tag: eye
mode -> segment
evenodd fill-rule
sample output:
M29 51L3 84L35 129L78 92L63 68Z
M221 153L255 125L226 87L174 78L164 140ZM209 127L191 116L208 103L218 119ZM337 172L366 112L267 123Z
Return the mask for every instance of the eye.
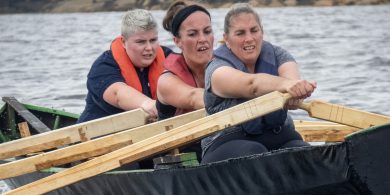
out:
M198 31L196 30L188 30L187 32L187 36L192 37L194 37L198 35Z
M136 40L135 43L140 44L145 44L146 42L146 40Z
M154 43L158 41L158 38L154 38L149 41L152 43Z
M204 30L204 33L208 35L213 33L212 29L208 29Z
M259 31L260 30L256 27L255 27L251 29L251 33L252 31L254 33Z
M240 36L244 35L244 31L236 31L235 34L236 36Z
M186 34L190 37L192 37L196 36L196 33L195 32L193 32Z

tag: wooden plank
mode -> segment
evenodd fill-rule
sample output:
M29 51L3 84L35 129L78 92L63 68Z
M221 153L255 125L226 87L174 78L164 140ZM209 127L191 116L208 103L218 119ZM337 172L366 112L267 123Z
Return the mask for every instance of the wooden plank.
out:
M63 171L49 176L26 185L5 193L6 194L42 194L76 182L119 167L124 164L145 158L154 154L176 148L207 136L228 127L242 123L255 118L283 108L285 101L291 96L282 94L278 92L273 92L254 99L212 115L200 119L179 127L131 145L96 158Z
M199 164L200 163L196 160L188 160L190 161L176 162L178 163L166 164L159 164L155 165L154 169L169 169L174 168L185 167L198 166Z
M294 124L295 126L299 126L314 125L312 126L321 125L340 125L340 124L327 121L317 121L301 120L294 120Z
M16 98L12 97L2 97L2 100L12 107L19 115L23 118L36 130L40 133L42 133L50 131L51 129L49 128L40 120L22 105Z
M315 100L308 103L302 103L301 108L307 111L311 117L317 118L354 127L361 128L367 128L387 123L390 123L390 117L358 110L352 108L348 108L344 106L333 104L317 100Z
M135 110L129 111L101 118L83 123L74 125L48 132L0 144L0 159L5 159L30 153L50 149L68 144L79 142L81 140L81 136L85 139L89 139L117 132L144 125L148 116L142 109L137 109ZM80 135L79 130L80 128L85 128L84 135Z
M60 150L56 150L32 157L23 159L9 163L0 165L0 179L3 179L20 175L40 170L52 166L56 166L105 154L114 150L119 149L117 146L127 146L119 144L131 140L135 143L174 128L204 117L206 114L204 109L202 109L197 111L155 123L129 130L124 131L116 134L106 136L102 138L64 148ZM296 128L298 131L306 141L342 141L343 137L342 136L350 133L358 129L355 128L333 123L318 121L294 121ZM335 135L328 133L333 131ZM325 136L320 136L322 132ZM22 169L18 167L23 167Z
M89 141L70 146L60 149L15 161L0 165L0 179L9 178L47 168L89 158L102 155L133 143L136 143L161 133L166 132L167 129L171 129L204 117L205 115L205 109L196 111L165 120L135 128ZM126 143L128 144L121 144Z
M345 136L357 131L361 129L353 127L337 124L328 124L330 125L324 124L326 125L296 125L296 129L301 135L304 140L310 142L339 142L344 141Z
M16 115L15 110L11 107L12 106L7 104L6 107L7 105L7 127L10 129L12 137L17 137L16 122Z
M153 159L153 162L156 166L156 164L170 164L187 161L193 160L197 160L197 156L195 152L190 152L192 153L183 153L175 155L168 155L160 157L158 157Z
M59 150L52 151L47 153L28 158L23 159L10 163L0 165L0 179L3 179L20 175L32 172L46 168L50 166L56 166L105 154L119 148L116 146L126 146L119 144L128 140L130 140L137 142L168 130L204 117L206 114L203 108L197 111L163 121L130 130L125 131L121 133L107 136L103 138L80 144L75 145ZM297 129L306 141L338 141L342 139L335 140L334 138L329 138L331 135L320 137L318 132L333 130L356 129L348 126L325 122L315 121L311 122L299 121L294 121ZM344 135L351 132L349 131L345 133L342 132L338 133ZM23 166L23 169L18 168Z
M24 138L22 137L27 137L31 136L30 129L29 131L28 123L26 122L20 122L22 123L18 123L18 126L21 137Z

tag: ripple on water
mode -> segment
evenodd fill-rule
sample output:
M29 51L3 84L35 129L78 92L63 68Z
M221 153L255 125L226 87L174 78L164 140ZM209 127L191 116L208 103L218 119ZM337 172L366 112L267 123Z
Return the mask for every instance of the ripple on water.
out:
M389 90L390 82L390 43L390 24L387 20L389 15L389 5L380 6L306 7L272 8L257 8L261 14L265 32L264 39L284 48L294 56L299 64L303 78L314 80L318 81L318 87L312 97L318 99L354 106L367 110L379 112L390 115L389 104L390 94ZM124 12L100 12L98 13L45 14L24 14L0 15L0 95L12 95L28 103L74 111L80 113L85 106L86 85L86 77L93 62L102 52L110 48L110 43L120 33L120 21ZM218 41L222 39L223 27L223 19L227 9L212 9L211 13L216 47ZM172 40L172 36L159 25L159 38L160 43L179 52ZM161 11L152 11L160 25L165 12ZM58 20L63 23L58 26ZM371 97L373 101L366 101Z

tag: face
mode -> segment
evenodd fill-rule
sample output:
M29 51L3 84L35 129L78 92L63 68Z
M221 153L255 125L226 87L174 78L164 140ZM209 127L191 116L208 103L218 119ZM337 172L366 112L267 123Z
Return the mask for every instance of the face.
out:
M156 56L157 49L159 46L158 38L158 34L156 30L151 30L147 31L140 31L135 33L131 35L126 39L122 38L123 47L125 48L127 54L131 60L134 65L135 66L139 68L144 68L150 66L154 60Z
M174 37L175 44L181 49L184 57L187 63L190 67L199 66L205 67L211 59L213 55L213 46L214 38L210 18L206 13L199 11L193 13L185 19L182 23L180 27L179 34L180 37Z
M252 66L256 63L257 59L260 54L262 45L263 35L262 29L260 25L256 21L256 17L252 14L247 13L243 13L238 15L231 18L231 26L228 34L224 34L224 38L227 45L236 56L247 66Z

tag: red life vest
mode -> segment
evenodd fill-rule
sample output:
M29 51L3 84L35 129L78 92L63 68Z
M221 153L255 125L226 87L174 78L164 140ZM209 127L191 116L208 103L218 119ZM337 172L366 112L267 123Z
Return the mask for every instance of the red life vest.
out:
M186 63L184 58L181 54L171 53L166 59L164 63L164 68L168 71L172 72L173 74L177 76L184 82L190 86L197 88L196 82L193 76ZM188 112L195 111L192 109L186 109L176 108L176 111L175 116L183 114Z
M134 66L127 54L125 49L122 44L121 35L113 41L111 45L111 49L113 56L115 60L119 66L121 73L125 80L126 84L134 88L138 91L142 93L142 86ZM153 100L157 98L156 88L157 90L157 81L159 77L163 70L163 63L165 59L164 50L160 47L157 48L157 54L155 59L149 67L148 77L150 86L151 95Z

